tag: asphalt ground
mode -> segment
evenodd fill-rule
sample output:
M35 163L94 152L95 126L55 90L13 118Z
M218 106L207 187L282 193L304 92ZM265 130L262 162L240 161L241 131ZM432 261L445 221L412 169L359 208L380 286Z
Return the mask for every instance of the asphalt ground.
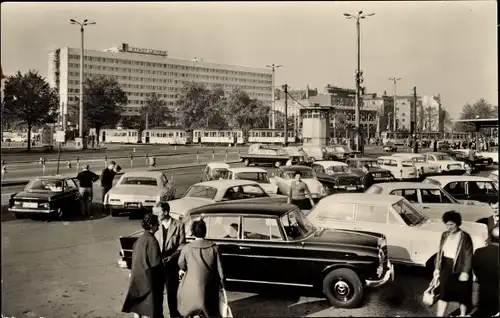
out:
M101 193L96 186L93 206L94 217L90 219L76 216L60 221L47 221L43 219L17 219L7 211L6 189L2 189L2 315L12 317L93 317L132 317L120 313L128 286L128 271L117 268L119 246L118 237L130 234L140 229L140 220L130 220L126 217L101 217L100 212ZM338 317L355 316L359 317L434 316L435 307L428 308L421 303L421 296L430 279L422 269L396 266L396 279L381 288L371 290L367 295L363 307L355 309L340 309L331 307L319 294L288 289L284 290L267 287L265 291L228 292L229 303L234 316L317 317ZM175 169L174 179L179 196L191 185L200 181L201 167ZM8 193L20 191L23 187L9 187ZM165 300L165 316L169 317ZM455 310L457 306L451 305L449 311ZM266 168L273 173L275 168Z

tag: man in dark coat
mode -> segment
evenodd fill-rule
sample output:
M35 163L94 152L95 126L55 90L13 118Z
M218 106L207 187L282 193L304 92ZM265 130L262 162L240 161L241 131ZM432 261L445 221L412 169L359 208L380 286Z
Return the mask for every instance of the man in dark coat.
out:
M488 229L489 239L490 241L492 238L491 234L493 230L493 229L499 226L499 203L497 202L493 204L491 204L491 207L493 211L493 215L488 218L487 225Z
M178 260L182 246L186 243L185 236L185 230L182 222L174 219L170 215L170 205L166 202L159 202L152 213L158 214L160 219L160 225L159 230L154 234L159 243L161 252L161 256L164 267L164 280L167 293L167 300L169 309L170 317L180 317L177 307L177 294L179 283L179 271Z
M365 164L362 169L365 174L363 178L363 185L365 192L374 182L374 178L372 174L369 170L369 166L366 164Z
M115 161L111 161L109 165L102 171L101 176L102 201L103 207L103 214L105 213L104 208L104 202L105 196L113 186L113 181L119 167L117 166Z

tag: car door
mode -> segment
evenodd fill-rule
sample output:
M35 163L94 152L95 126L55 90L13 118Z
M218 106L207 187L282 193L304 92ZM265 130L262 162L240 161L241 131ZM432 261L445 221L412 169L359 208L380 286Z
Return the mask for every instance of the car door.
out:
M443 214L448 211L453 210L456 206L456 204L452 202L444 192L439 189L420 189L419 194L422 208L421 212L425 215L431 218L441 220Z
M467 198L470 200L475 200L486 203L494 203L498 202L498 190L495 185L491 182L470 181L466 182L467 188L466 186Z
M460 200L466 200L468 199L468 195L466 191L466 182L464 181L456 181L454 182L450 182L446 184L443 188L445 191L452 195L455 199Z
M77 180L73 178L68 178L66 181L66 187L69 197L69 202L73 204L75 204L75 208L79 208L80 195L78 185L75 180Z
M396 189L391 191L390 194L392 195L396 195L401 196L405 198L416 208L420 211L422 210L421 204L419 200L418 193L417 189L411 189L405 188L407 189Z

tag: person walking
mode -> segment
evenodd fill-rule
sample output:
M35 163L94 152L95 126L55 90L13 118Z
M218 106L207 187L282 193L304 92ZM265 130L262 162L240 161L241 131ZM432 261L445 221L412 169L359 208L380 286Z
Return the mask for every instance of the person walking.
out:
M104 203L105 196L109 191L112 188L113 184L114 178L117 172L117 166L115 161L111 161L108 166L102 171L101 176L101 180L102 202L102 213L104 214L106 213Z
M98 175L91 171L89 165L85 165L82 171L78 174L76 178L79 182L79 191L81 198L82 208L82 212L83 216L88 216L92 213L90 207L93 197L93 183L99 179Z
M163 318L163 267L161 257L160 246L154 236L159 227L158 216L148 213L143 218L141 222L144 233L138 239L134 245L132 256L131 272L128 292L122 308L122 312L129 313L134 313L134 317Z
M363 188L365 191L370 187L372 186L374 182L374 178L372 173L370 172L368 164L365 164L362 169L363 173L364 173L363 182Z
M202 220L197 220L192 223L191 228L191 232L196 239L184 246L181 251L178 263L180 269L179 274L181 280L178 293L178 306L180 314L184 317L188 317L198 315L203 315L203 317L222 317L219 308L219 290L224 287L224 277L221 262L221 257L218 249L215 243L208 241L204 239L207 232L206 223Z
M310 190L306 184L301 180L301 176L302 176L300 171L296 171L294 174L294 180L291 184L288 196L288 201L287 199L288 204L293 204L297 206L301 210L311 210L314 205L314 201L312 200L312 196Z
M180 221L173 219L170 215L170 205L166 202L158 202L154 209L154 213L159 215L160 223L160 227L155 236L160 245L161 255L164 271L163 281L167 292L167 300L170 316L171 317L180 317L177 306L177 294L179 283L179 278L178 274L179 270L178 261L181 248L186 242L184 225Z
M448 307L449 302L459 302L460 316L465 316L467 309L470 309L472 304L472 266L473 244L470 235L461 229L462 219L460 213L453 211L449 211L443 214L442 219L448 229L442 234L440 243L436 258L435 265L434 277L439 279L439 285L440 293L437 305L437 311L436 316L443 317Z

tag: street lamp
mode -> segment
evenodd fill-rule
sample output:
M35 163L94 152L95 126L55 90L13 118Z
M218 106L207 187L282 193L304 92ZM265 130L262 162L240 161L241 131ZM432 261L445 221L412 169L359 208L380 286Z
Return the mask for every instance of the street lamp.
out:
M356 82L356 86L355 109L355 115L356 137L356 150L360 152L360 145L362 141L360 139L360 104L361 100L360 95L360 86L362 79L362 73L360 69L360 20L365 19L370 16L374 16L374 13L367 14L363 14L363 11L360 11L355 15L347 13L342 14L348 19L356 19L357 41L357 59Z
M271 122L269 126L270 129L275 129L275 82L275 69L283 67L283 65L282 65L269 64L265 66L272 69L272 94L271 117Z
M73 19L70 19L70 23L75 25L79 25L81 34L81 47L80 70L80 85L79 108L79 139L80 137L82 147L86 149L86 145L84 141L83 126L83 93L84 87L83 83L84 79L84 27L88 25L95 25L97 22L88 22L88 19L83 20L83 22L79 22Z
M397 110L396 106L397 92L397 81L403 79L401 78L391 77L393 78L389 78L389 80L393 81L394 86L393 105L393 110L394 114L393 121L393 131L396 131L396 120Z

